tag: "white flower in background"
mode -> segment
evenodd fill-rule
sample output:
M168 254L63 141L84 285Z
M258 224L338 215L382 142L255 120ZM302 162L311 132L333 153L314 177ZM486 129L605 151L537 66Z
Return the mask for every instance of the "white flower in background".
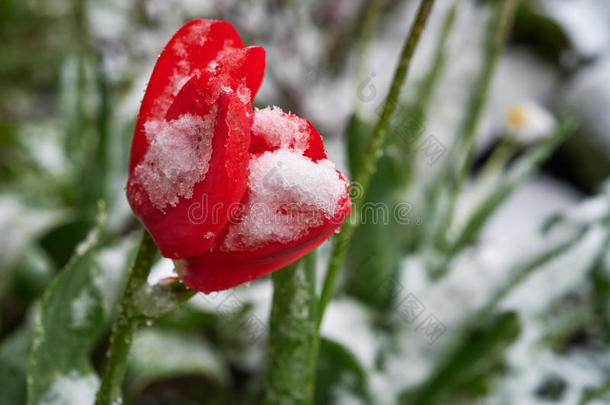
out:
M522 144L531 144L539 141L550 135L556 124L556 119L551 113L539 104L531 100L525 100L511 105L506 112L506 128L510 136Z

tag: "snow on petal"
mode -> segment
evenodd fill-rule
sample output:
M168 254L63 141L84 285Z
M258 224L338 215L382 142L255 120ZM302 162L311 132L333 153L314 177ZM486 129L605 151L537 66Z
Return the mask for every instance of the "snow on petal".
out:
M268 151L250 161L249 169L248 186L250 192L245 212L241 221L230 228L221 248L225 251L240 251L259 248L272 242L286 243L297 240L305 236L309 229L319 226L327 222L334 216L340 201L344 198L346 191L346 182L338 174L332 162L326 159L315 162L295 151L283 149Z
M173 121L162 121L152 120L145 123L146 136L151 142L142 162L135 169L135 181L141 185L147 194L152 204L158 209L163 211L167 205L175 206L181 198L191 198L195 184L204 180L207 173L212 152L212 142L216 112L216 107L206 116L202 117L186 114Z
M299 117L291 116L285 113L278 107L273 106L255 110L253 127L251 131L265 134L266 141L273 147L278 147L282 149L292 149L302 154L307 149L309 136L308 129L308 124L306 120Z

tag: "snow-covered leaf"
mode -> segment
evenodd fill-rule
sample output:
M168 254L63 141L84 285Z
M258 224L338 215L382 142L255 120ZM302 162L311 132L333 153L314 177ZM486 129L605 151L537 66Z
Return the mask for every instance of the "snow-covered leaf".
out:
M26 401L26 367L30 342L31 342L31 332L29 327L25 326L15 331L0 343L0 392L3 392L0 396L0 405L7 405L24 404Z
M367 387L367 374L357 358L348 348L337 342L329 339L323 338L320 343L320 349L316 373L315 396L315 404L324 404L341 403L341 397L346 396L355 396L364 404L372 404Z
M406 171L398 161L384 154L379 160L376 172L373 176L362 210L361 224L354 234L347 261L350 267L347 291L375 308L386 309L390 303L395 291L392 287L398 271L400 231L396 217L392 217L398 210L399 204L396 199L397 192L404 180L399 174L403 176ZM351 175L355 176L365 152L366 145L372 134L372 125L353 114L347 126L347 152ZM350 193L354 199L364 192L358 182L353 182ZM403 156L405 151L400 151L399 156ZM398 148L393 144L393 148L398 152ZM393 135L402 136L398 133ZM409 207L408 203L403 206Z
M106 316L103 305L104 301L99 285L101 270L97 261L97 251L103 220L99 217L98 224L78 247L71 260L53 282L43 297L34 326L34 334L29 363L27 385L29 405L85 405L93 403L99 380L93 369L89 360L89 354L103 327Z
M481 385L481 378L488 378L502 360L505 351L519 336L521 329L520 321L516 312L509 311L500 314L491 319L485 320L481 323L475 324L457 337L435 370L431 374L420 386L413 390L403 392L400 403L426 404L445 403L442 396L450 394L447 398L455 398L459 396L460 391L472 391L468 385Z
M6 194L0 195L0 227L3 231L0 235L0 257L2 257L2 262L0 270L0 293L7 286L11 279L14 267L24 252L34 240L55 225L64 221L67 217L67 212L64 210L54 210L37 208L25 205L17 197Z
M128 364L129 368L128 390L131 395L136 395L150 383L157 380L178 377L195 375L222 385L226 384L229 376L227 368L218 355L210 345L200 337L194 334L182 333L157 329L141 330L135 337Z

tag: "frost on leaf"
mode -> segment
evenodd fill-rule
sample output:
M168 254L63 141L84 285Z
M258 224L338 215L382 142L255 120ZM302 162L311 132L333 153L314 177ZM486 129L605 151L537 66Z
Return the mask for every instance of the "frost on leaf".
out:
M145 124L146 135L150 142L149 147L142 161L135 169L135 181L143 187L154 207L163 211L167 205L175 206L181 197L187 199L192 197L195 184L204 180L209 168L209 164L212 152L212 142L216 112L215 107L207 116L203 117L185 114L170 122L153 120L149 121Z
M96 308L97 302L89 289L85 289L71 302L71 327L74 329L81 329L87 326L89 317Z

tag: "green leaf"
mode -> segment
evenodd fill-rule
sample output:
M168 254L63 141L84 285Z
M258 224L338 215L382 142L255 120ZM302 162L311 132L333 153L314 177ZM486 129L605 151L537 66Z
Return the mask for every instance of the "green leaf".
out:
M15 266L29 246L46 231L67 218L67 212L63 210L43 209L25 205L18 198L8 195L0 195L0 227L3 231L0 235L0 257L2 257L2 264L0 270L0 296L5 288L10 284Z
M551 18L540 13L537 6L537 2L523 1L515 17L512 39L513 41L533 48L539 54L556 64L560 64L562 55L567 51L573 50L568 36L561 26Z
M591 287L593 305L593 309L598 319L602 332L604 338L606 342L610 342L610 256L609 252L610 244L610 236L606 236L605 240L600 251L594 261L588 276Z
M552 135L547 139L534 147L517 160L502 179L476 207L469 216L464 227L459 236L453 244L449 253L450 256L456 253L469 244L478 234L487 220L504 201L521 185L534 174L539 167L566 138L573 133L576 123L575 119L566 119L557 127Z
M132 399L149 384L162 379L197 375L218 385L225 386L229 380L229 372L226 365L211 346L199 336L195 334L154 329L141 330L135 337L128 363L128 372L127 391Z
M24 325L6 338L0 345L0 392L3 392L0 396L0 405L9 405L22 404L26 403L26 368L31 340L31 331L29 325Z
M22 260L16 268L13 285L13 289L20 298L27 304L40 297L51 283L58 270L51 259L41 247L37 245L33 245L28 249L28 253L24 255Z
M66 404L85 405L93 402L99 380L92 367L89 358L90 351L102 331L106 317L103 294L100 288L103 278L97 259L97 250L104 219L100 213L97 225L77 248L73 257L47 290L42 300L34 325L34 335L28 367L28 375L27 388L29 405L46 404Z
M356 356L347 348L339 343L329 339L321 338L320 349L316 372L315 399L315 404L330 404L335 403L336 399L337 387L341 386L350 393L360 398L366 404L372 404L371 396L367 389L367 375Z
M424 383L412 391L407 391L402 393L400 404L415 404L419 405L443 403L448 403L440 400L442 396L458 389L463 389L470 383L480 384L479 377L483 376L496 368L505 351L519 336L521 327L517 313L511 311L500 314L485 322L477 324L463 336L459 336L459 342L453 345L451 349Z
M384 286L393 286L397 274L400 256L399 227L393 215L398 203L397 193L401 184L393 160L386 155L379 158L376 172L373 176L362 211L361 224L354 234L347 259L347 263L350 268L348 273L347 288L348 292L374 308L382 310L390 306L394 291L394 288L380 288ZM347 130L348 138L348 159L351 173L356 172L365 147L372 132L372 125L354 114L350 119ZM351 193L358 193L362 191L358 184L353 184Z
M355 175L363 157L367 142L370 137L373 128L372 124L362 119L357 114L352 114L348 122L346 130L347 139L346 141L348 165L351 176Z

